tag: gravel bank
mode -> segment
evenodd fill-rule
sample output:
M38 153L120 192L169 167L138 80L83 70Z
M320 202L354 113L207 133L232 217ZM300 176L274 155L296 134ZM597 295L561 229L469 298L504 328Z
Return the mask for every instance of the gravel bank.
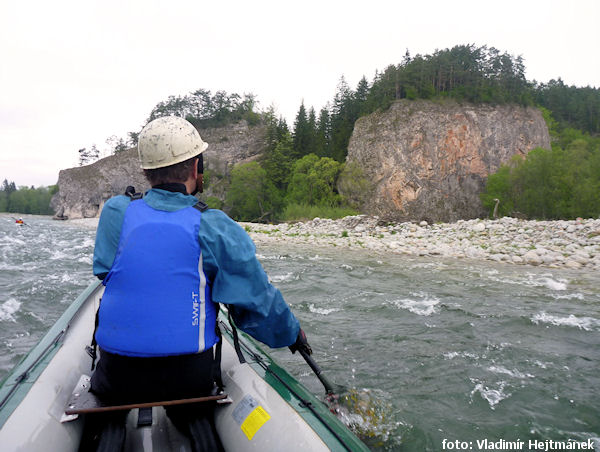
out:
M249 233L257 245L277 241L286 241L309 246L325 246L372 250L377 252L427 256L485 259L508 263L574 269L600 270L600 219L593 219L569 221L529 221L506 217L496 220L460 220L455 223L429 224L402 223L381 225L378 218L359 215L336 220L316 218L309 222L272 225L249 223L240 223Z
M456 223L426 224L404 223L381 225L378 218L361 215L335 220L317 218L307 222L274 224L240 223L248 232L258 247L262 244L284 241L307 246L320 246L371 250L376 252L426 256L485 259L508 263L574 269L600 270L600 219L591 219L567 221L529 221L506 217L496 220L460 220ZM95 228L98 221L97 217L70 221L85 227Z

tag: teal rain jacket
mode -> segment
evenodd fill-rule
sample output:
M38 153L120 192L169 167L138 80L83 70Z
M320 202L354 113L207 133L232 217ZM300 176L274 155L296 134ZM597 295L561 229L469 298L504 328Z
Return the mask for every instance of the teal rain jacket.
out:
M254 244L244 229L222 212L218 210L208 209L202 213L198 235L202 258L203 271L212 287L212 301L233 306L233 317L237 327L264 343L274 348L288 346L294 343L299 331L299 323L289 308L278 289L269 283L268 278L256 256ZM94 274L103 278L111 270L118 248L125 214L131 199L123 194L107 201L102 211L97 231L93 264ZM173 212L196 204L197 200L194 196L157 189L150 189L142 200L152 208L161 211ZM148 247L152 250L152 243L148 243Z

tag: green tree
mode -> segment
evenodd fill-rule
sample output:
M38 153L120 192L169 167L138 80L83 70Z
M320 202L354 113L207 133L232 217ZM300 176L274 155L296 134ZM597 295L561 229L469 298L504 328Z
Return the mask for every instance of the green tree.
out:
M500 199L500 215L509 215L519 212L531 218L546 219L563 219L579 217L597 217L600 212L600 139L586 135L578 135L581 137L571 140L565 150L555 144L551 150L538 148L531 151L524 160L516 156L508 165L502 166L496 173L489 176L484 191L480 196L485 207L491 209L494 203L494 198ZM558 143L568 140L564 136L558 136ZM575 136L570 131L569 136Z
M368 201L373 189L373 185L371 181L364 176L364 173L360 165L355 162L349 162L344 164L338 180L337 185L339 192L344 198L344 199L352 208L360 210Z
M348 143L354 127L354 123L358 116L354 108L354 94L348 85L344 77L342 76L338 85L336 94L334 98L330 120L331 134L330 138L331 142L331 154L328 156L341 163L346 159Z
M274 149L267 149L265 152L261 161L261 165L265 170L267 179L279 190L283 193L286 191L290 176L291 169L293 164L293 142L291 136L288 132L280 138L275 145Z
M244 164L238 165L233 168L231 175L231 184L226 196L225 207L233 218L239 221L266 221L273 220L277 211L281 209L281 202L279 198L277 190L270 181L266 178L266 172L256 161Z
M342 165L331 158L325 157L320 158L314 154L310 154L293 163L292 175L288 186L287 199L288 203L328 206L339 206L343 198L337 193L336 182L341 171Z
M514 200L510 166L506 165L502 165L496 173L490 175L487 180L485 190L481 193L480 197L485 208L489 210L491 217L496 203L496 199L499 201L497 214L501 217L504 216L509 216L515 211L514 204Z
M323 107L320 111L319 117L317 121L316 131L315 146L315 154L321 157L325 156L330 155L330 136L331 132L329 112L327 107Z
M303 100L296 116L294 125L293 142L294 158L300 158L311 152L310 146L314 136L308 118L304 104Z

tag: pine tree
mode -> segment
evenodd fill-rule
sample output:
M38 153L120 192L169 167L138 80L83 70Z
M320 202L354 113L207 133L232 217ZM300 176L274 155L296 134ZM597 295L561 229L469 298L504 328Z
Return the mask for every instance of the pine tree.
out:
M303 100L297 114L294 125L293 142L294 159L300 158L310 153L310 148L311 132Z
M331 157L339 162L344 162L347 152L347 147L354 125L356 117L353 113L354 94L348 85L343 75L338 85L336 94L334 98L331 117Z
M316 140L315 153L320 157L331 156L330 151L330 119L328 107L326 106L321 109L317 123Z

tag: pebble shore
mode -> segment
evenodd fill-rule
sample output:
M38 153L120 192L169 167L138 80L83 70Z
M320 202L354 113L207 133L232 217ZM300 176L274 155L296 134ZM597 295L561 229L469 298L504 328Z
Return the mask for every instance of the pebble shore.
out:
M278 224L241 223L257 245L282 242L314 247L332 247L369 250L381 253L405 254L415 256L438 256L442 257L484 259L514 264L573 269L600 270L600 219L589 219L545 221L530 221L507 217L495 220L460 220L454 223L427 224L405 223L384 224L376 217L357 215L335 220L316 218L310 221ZM90 228L97 227L98 218L68 220Z
M571 221L530 221L507 217L495 220L460 220L454 223L429 224L425 222L384 224L376 217L358 215L335 220L317 218L306 222L275 224L240 223L258 245L284 241L301 245L361 249L384 253L405 254L415 256L438 256L442 257L484 259L513 264L575 269L600 270L600 219L579 219Z

